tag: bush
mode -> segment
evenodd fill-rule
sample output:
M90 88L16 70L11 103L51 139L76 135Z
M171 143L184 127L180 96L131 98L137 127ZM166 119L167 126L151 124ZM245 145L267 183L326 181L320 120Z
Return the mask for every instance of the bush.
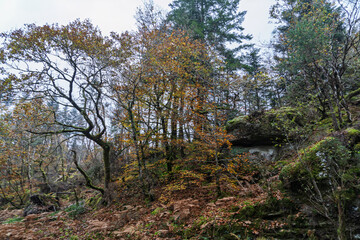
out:
M73 218L75 218L80 215L86 212L86 208L84 202L80 202L77 204L73 204L69 206L65 209L65 212L68 212L68 215Z

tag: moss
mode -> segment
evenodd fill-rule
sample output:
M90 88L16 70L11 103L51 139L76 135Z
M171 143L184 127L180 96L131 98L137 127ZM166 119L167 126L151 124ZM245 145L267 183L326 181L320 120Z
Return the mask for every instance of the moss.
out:
M359 88L355 90L350 92L351 93L347 93L349 94L345 96L345 97L347 101L352 100L352 98L358 96L360 93L360 88Z
M353 128L349 128L345 130L347 139L347 144L351 147L355 147L356 144L360 142L360 130Z
M151 212L151 215L157 215L164 210L163 208L159 207L157 208Z
M354 146L354 150L357 152L359 152L360 150L360 143L358 143Z
M296 161L298 162L293 162L289 164L284 166L281 171L279 176L280 180L283 180L289 178L289 176L296 175L299 171L301 167L301 165L300 161Z
M336 137L327 137L320 141L319 141L303 150L299 154L299 158L294 162L284 166L280 173L280 179L285 189L290 191L292 194L299 195L299 197L304 197L308 195L309 184L309 179L312 179L317 182L318 187L323 191L330 191L329 178L337 178L332 169L336 166L336 169L347 169L351 159L351 153Z
M86 205L93 209L97 209L100 205L101 207L102 201L103 203L103 198L101 194L98 194L86 200Z
M247 205L240 210L234 216L235 219L241 220L256 219L256 218L261 219L270 219L277 218L283 216L287 216L297 209L292 201L288 198L278 199L270 195L265 202L250 204Z
M350 128L346 129L347 134L352 137L359 137L360 135L360 130L353 128Z
M3 224L11 224L20 222L25 218L17 216L16 217L10 218L9 218L6 220L1 223Z
M246 122L248 118L248 116L239 116L233 119L228 121L226 125L226 129L230 130L232 129L241 123Z
M304 124L304 118L300 111L294 108L286 107L288 108L273 109L268 111L254 112L246 116L240 116L229 121L226 126L227 131L234 136L233 144L236 146L245 146L274 145L278 143L282 143L285 139L294 138L300 135L300 130Z

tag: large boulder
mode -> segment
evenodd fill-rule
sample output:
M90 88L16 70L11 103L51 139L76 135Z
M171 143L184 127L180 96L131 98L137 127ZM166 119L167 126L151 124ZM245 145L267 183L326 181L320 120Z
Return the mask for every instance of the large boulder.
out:
M48 195L32 195L30 198L30 203L29 205L25 207L23 215L27 216L31 214L39 214L45 212L47 212L56 211L60 209L60 203L58 198Z
M249 115L244 116L240 116L229 121L226 126L227 132L233 136L232 143L236 146L243 146L247 147L254 146L272 146L276 144L282 143L286 140L295 139L297 136L304 123L304 116L296 109L288 107L278 109L274 109L267 111L255 112Z

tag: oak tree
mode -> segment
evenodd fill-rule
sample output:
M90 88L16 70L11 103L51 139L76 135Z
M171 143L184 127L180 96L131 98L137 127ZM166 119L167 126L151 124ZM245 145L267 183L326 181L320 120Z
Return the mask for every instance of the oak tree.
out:
M86 184L104 194L107 192L111 179L110 155L111 145L107 137L107 107L108 101L107 94L108 90L109 68L122 59L121 51L113 48L112 40L102 36L100 31L87 20L83 21L76 20L62 27L56 24L52 25L37 26L33 24L24 26L24 28L1 34L4 42L1 48L2 58L7 70L8 79L12 79L13 88L26 93L30 97L35 95L49 101L55 102L63 108L74 109L84 121L70 123L59 117L57 112L53 111L52 116L53 121L35 126L31 129L31 133L44 135L61 134L67 134L84 137L101 147L103 151L103 163L105 175L104 180L104 187L94 186L89 180ZM53 126L50 130L42 129L43 125Z

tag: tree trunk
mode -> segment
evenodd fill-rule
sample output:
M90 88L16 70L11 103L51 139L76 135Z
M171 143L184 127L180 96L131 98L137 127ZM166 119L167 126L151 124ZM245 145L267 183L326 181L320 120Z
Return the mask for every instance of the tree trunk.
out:
M142 146L138 144L142 142L139 141L138 134L137 125L136 125L132 109L127 109L128 111L131 125L131 129L132 139L134 143L135 151L136 155L136 159L138 163L139 179L139 180L141 184L141 189L145 198L149 198L152 202L153 198L153 197L151 193L151 187L150 182L146 183L145 178L149 176L144 159L144 151Z
M184 141L185 143L184 132L184 126L183 126L185 121L184 120L184 100L182 96L180 99L179 116L179 134L178 138L181 142L180 143L180 154L181 158L184 158L185 156Z
M218 155L219 151L217 149L215 153L216 169L215 175L216 185L217 197L220 197L221 195L221 190L220 179L219 162Z
M345 240L347 239L346 234L346 227L345 216L344 209L342 205L341 199L339 199L337 200L338 216L338 227L337 231L338 237L339 240Z
M167 166L167 172L170 174L172 171L172 163L171 150L168 142L167 133L167 124L164 116L161 116L161 120L162 130L163 131L162 136L163 141L165 149L166 162Z
M330 115L332 119L334 129L337 131L340 130L340 127L337 119L336 116L335 110L333 104L332 98L330 97L328 92L326 91L323 92L326 94L325 96L328 101L328 103L330 111Z
M110 158L110 150L111 152L110 144L108 143L104 143L103 150L103 160L105 173L104 180L104 184L106 191L109 187L109 185L111 181L111 175Z

